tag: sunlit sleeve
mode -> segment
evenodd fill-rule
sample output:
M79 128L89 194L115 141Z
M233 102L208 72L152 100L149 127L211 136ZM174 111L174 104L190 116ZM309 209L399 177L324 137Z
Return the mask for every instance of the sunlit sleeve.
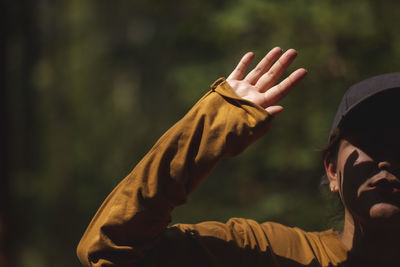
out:
M271 117L263 108L237 96L225 80L219 79L212 85L212 89L202 97L184 117L166 132L126 178L113 190L103 203L90 223L79 244L77 251L80 261L86 266L132 266L144 258L157 244L171 220L170 214L174 207L185 203L188 196L211 170L222 157L229 157L238 154L267 131Z

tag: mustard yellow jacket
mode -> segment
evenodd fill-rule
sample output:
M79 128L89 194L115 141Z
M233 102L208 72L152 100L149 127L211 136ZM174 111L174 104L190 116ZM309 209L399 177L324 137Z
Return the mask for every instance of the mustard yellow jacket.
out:
M332 230L321 232L306 232L300 229L287 227L276 223L268 222L259 224L253 220L234 218L225 223L215 222L206 222L193 225L181 224L167 227L171 220L170 215L174 207L185 203L190 192L194 190L222 157L230 157L239 153L268 131L271 117L263 108L237 96L223 79L219 79L212 86L210 91L196 103L187 115L166 132L126 178L108 196L95 215L79 243L77 251L80 260L84 266L248 266L337 266L345 260L347 251Z

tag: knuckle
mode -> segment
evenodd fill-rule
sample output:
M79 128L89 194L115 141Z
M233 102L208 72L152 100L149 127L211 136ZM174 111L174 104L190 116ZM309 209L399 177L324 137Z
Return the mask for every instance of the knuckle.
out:
M264 66L255 66L257 67L253 70L257 73L258 73L262 72L264 68L262 67Z
M280 68L284 67L284 63L283 62L282 63L283 59L279 59L276 63L278 65L276 66Z
M275 76L275 72L276 73L274 69L272 69L267 72L267 76L270 80L271 79Z
M240 64L240 65L237 66L235 70L239 72L242 72L244 68L244 66Z

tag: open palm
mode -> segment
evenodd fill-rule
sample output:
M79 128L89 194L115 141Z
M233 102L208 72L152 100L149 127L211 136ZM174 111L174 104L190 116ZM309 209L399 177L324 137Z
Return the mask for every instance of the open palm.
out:
M254 53L249 52L244 55L233 72L229 76L226 80L233 89L235 93L239 96L263 107L266 111L272 115L276 115L283 110L282 106L275 104L279 101L307 74L307 71L303 68L298 69L290 74L290 75L279 83L276 83L296 57L298 53L293 49L289 49L283 55L280 47L275 47L261 60L255 68L246 75L247 69L254 57Z

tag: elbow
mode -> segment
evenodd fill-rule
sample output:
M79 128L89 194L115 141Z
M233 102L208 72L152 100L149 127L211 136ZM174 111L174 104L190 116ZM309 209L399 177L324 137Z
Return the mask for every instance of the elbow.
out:
M88 259L89 258L86 247L82 244L84 243L83 240L81 240L78 245L76 250L77 256L79 260L83 266L90 266Z
M86 243L85 235L80 241L77 247L76 252L78 258L82 265L86 267L92 267L96 265L91 264L94 262L89 259L91 258L90 255L87 242Z

